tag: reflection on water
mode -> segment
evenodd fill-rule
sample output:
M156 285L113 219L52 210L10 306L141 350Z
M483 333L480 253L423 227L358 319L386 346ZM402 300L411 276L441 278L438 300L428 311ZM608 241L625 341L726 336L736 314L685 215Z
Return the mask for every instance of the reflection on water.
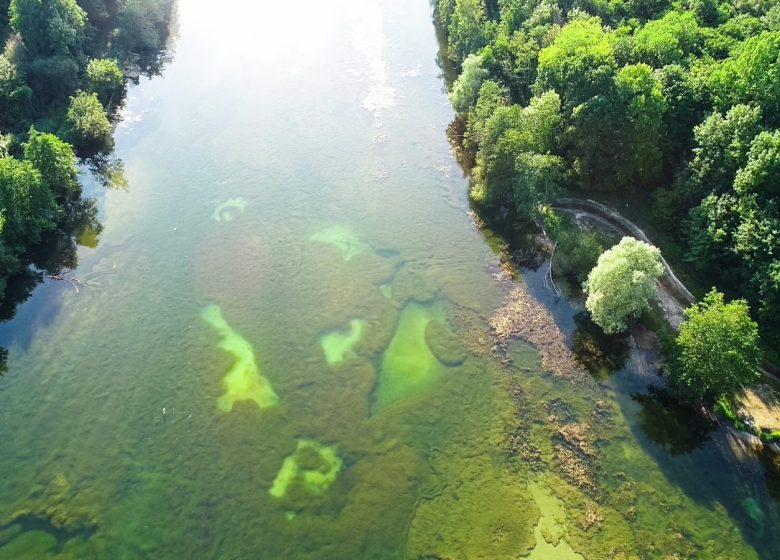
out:
M183 0L178 54L161 79L143 80L130 92L126 114L144 116L120 131L115 148L131 188L100 191L101 243L89 242L78 253L77 277L97 280L92 290L42 288L0 330L0 341L8 346L10 370L0 381L0 559L164 558L375 559L406 558L777 558L777 507L767 492L771 460L736 455L720 430L704 430L645 390L653 376L636 374L652 360L634 343L603 344L568 303L545 287L544 253L509 244L510 253L537 267L516 284L496 272L503 258L466 215L465 180L458 179L444 132L451 115L434 60L438 48L427 4L416 0L254 3L231 0L218 11L207 0ZM496 309L511 303L507 333L535 333L542 354L508 334L494 353ZM596 374L549 375L542 370L576 369L588 351ZM394 104L363 106L376 87L392 89ZM354 43L360 22L370 26L361 51ZM554 344L545 344L544 333L555 333ZM377 141L377 113L383 141Z

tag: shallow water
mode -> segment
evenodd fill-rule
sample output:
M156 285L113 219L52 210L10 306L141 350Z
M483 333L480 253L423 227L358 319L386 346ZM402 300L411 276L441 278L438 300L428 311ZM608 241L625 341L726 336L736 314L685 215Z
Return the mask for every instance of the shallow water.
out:
M9 348L9 373L0 379L0 559L289 558L303 559L464 558L779 558L776 482L767 464L731 453L724 434L696 424L660 404L636 351L626 364L615 358L600 381L555 379L543 373L536 351L519 341L510 345L507 360L495 359L486 323L507 293L494 277L499 259L467 215L466 182L449 150L444 130L452 117L436 61L438 45L425 0L347 0L261 3L182 0L176 56L163 75L132 88L116 140L131 188L97 193L105 229L96 248L81 248L78 275L95 279L96 286L76 293L66 282L47 282L0 330L0 343ZM542 270L525 272L528 291L550 308L566 337L576 339L583 321L544 285Z

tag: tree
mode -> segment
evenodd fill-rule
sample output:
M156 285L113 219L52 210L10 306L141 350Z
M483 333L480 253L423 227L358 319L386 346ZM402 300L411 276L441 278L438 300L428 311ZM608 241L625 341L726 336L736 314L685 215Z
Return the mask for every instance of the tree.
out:
M75 0L12 0L9 9L11 26L16 32L20 33L29 52L34 56L77 55L83 36L86 20L86 13L80 8Z
M671 369L671 379L678 392L694 400L713 399L731 395L735 389L745 384L756 381L759 377L761 354L759 348L758 325L750 318L748 304L743 299L724 304L724 296L713 288L700 303L694 304L685 311L685 320L680 327L677 342L679 356L677 366Z
M30 162L20 161L12 157L0 158L0 213L4 217L3 232L3 240L6 246L17 252L21 252L27 244L39 241L42 232L54 228L59 211L53 196L43 183L40 173Z
M645 26L636 32L634 39L634 54L638 61L644 62L658 68L670 64L684 63L686 57L692 53L700 40L700 32L695 16L690 12L669 11L660 19L647 22Z
M71 133L75 141L82 145L91 145L100 143L106 139L110 131L110 124L107 115L96 94L79 91L71 100L67 115L67 120L71 129Z
M457 60L464 60L467 55L477 52L489 42L489 33L483 0L455 0L454 9L450 19L449 33L451 56Z
M570 134L575 169L585 185L592 190L611 190L655 187L660 180L662 169L662 157L661 144L663 129L663 118L666 106L660 83L647 64L625 65L617 74L611 87L576 108L573 113Z
M597 264L590 273L583 287L587 295L586 306L594 322L608 334L614 334L627 328L629 319L636 316L649 307L649 303L655 296L655 284L664 271L660 258L660 252L656 247L630 237L624 237L617 245L606 251L599 258Z
M561 94L564 105L569 111L581 103L604 91L608 90L616 67L613 46L608 34L604 32L599 18L579 18L569 22L562 28L551 45L541 50L538 57L538 76L534 88L537 93L552 89Z
M24 159L32 164L39 172L44 185L59 198L65 199L80 195L80 187L77 180L77 169L75 163L75 155L71 145L63 141L53 134L39 132L31 127L28 142L23 145Z
M709 76L709 85L717 107L724 109L737 103L754 104L761 107L764 117L769 123L780 124L780 31L765 31L759 35L749 38L738 46L729 58L721 62Z
M87 74L89 81L89 87L91 91L97 94L102 103L108 104L114 95L122 91L124 84L124 76L116 61L108 59L91 59L87 66Z
M482 142L485 127L488 120L498 107L508 105L509 99L508 91L497 82L492 80L487 80L482 83L480 88L475 107L468 113L467 130L464 139L465 145L471 149L476 150Z
M515 178L513 182L513 197L515 208L519 214L526 216L533 216L539 209L539 205L549 201L558 191L563 182L564 168L561 158L552 155L524 152L517 156L515 162Z
M449 97L455 111L459 113L467 113L477 101L478 95L483 82L488 76L488 72L482 66L483 59L479 56L471 54L463 61L462 72L455 82Z

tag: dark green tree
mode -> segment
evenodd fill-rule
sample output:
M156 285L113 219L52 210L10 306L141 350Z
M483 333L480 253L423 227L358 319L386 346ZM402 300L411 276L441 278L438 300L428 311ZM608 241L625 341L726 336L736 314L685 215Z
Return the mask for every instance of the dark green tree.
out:
M761 354L759 347L758 326L750 317L748 305L743 299L725 303L723 294L712 289L700 303L693 305L685 311L685 320L681 326L677 337L678 363L670 372L671 381L677 392L694 401L711 400L731 396L736 389L759 379Z

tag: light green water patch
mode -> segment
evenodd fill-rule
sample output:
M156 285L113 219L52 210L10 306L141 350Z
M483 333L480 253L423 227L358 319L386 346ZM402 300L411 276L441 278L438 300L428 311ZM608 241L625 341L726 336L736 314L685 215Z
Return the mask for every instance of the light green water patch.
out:
M392 299L393 295L392 285L390 284L383 284L380 286L380 290L383 296L384 297L389 300Z
M334 365L342 362L348 355L354 355L353 349L362 336L366 321L358 319L354 319L350 321L349 328L346 332L339 330L329 332L321 337L320 342L327 361L329 365Z
M335 225L319 231L313 234L309 239L312 241L331 245L339 249L342 253L344 261L349 261L354 257L362 253L370 251L371 247L357 236L352 230L345 226L339 225Z
M219 222L228 222L232 221L242 214L243 214L247 206L247 202L244 198L239 197L235 198L231 198L219 204L215 209L212 215L213 219Z
M293 485L299 485L308 493L315 496L324 493L336 478L342 467L342 461L338 456L334 447L326 446L312 440L300 439L294 453L284 459L282 466L269 490L270 495L279 499L285 497Z
M235 358L235 363L228 371L223 380L225 392L218 400L218 408L225 412L230 412L236 402L245 401L253 401L262 409L270 408L277 404L279 399L270 383L261 373L257 363L252 345L245 339L231 328L222 315L221 309L215 303L205 307L201 312L201 316L217 333L222 338L217 346Z
M374 408L377 410L402 398L422 392L436 382L446 369L432 352L426 341L426 330L431 320L443 320L443 311L440 304L425 306L415 302L410 302L403 308L393 337L383 356L379 378L379 383Z
M539 520L534 529L534 534L536 545L530 554L524 558L531 560L583 560L583 556L575 552L564 539L566 531L566 514L563 504L549 492L539 483L529 483L528 488L540 512Z

